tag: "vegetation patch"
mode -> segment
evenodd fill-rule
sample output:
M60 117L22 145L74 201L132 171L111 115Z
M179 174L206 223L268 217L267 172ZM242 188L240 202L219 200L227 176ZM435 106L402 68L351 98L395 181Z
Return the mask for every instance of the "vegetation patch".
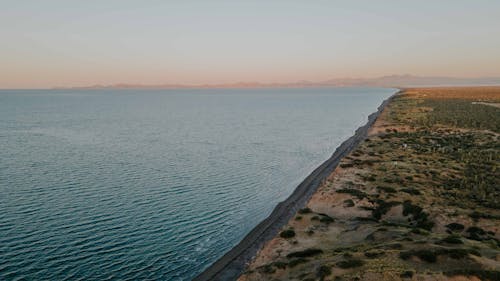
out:
M385 255L385 252L381 250L369 250L371 251L367 251L363 254L368 258L377 258L382 256Z
M288 230L285 230L280 233L280 237L284 238L286 239L295 237L295 231L291 229L286 229Z
M414 271L408 270L409 271L405 271L400 274L400 277L403 278L412 278L414 274Z
M292 259L288 262L288 266L292 268L300 264L301 264L305 263L309 261L308 259L303 258L299 257L301 258L296 258Z
M299 258L310 257L318 255L323 253L324 252L320 249L314 248L308 248L310 249L306 249L306 250L289 253L287 256L287 258Z
M349 259L347 260L341 261L336 263L336 267L337 266L344 269L359 267L363 265L364 265L364 261L359 259Z
M309 208L308 207L300 209L299 209L298 213L301 214L308 214L312 212L313 211Z
M323 265L319 267L317 271L317 275L321 280L325 279L323 278L332 274L330 266Z
M382 191L388 193L395 193L398 191L395 188L387 186L377 186L377 190Z
M415 226L421 228L428 230L432 229L435 223L429 220L428 219L429 214L423 211L423 209L419 206L415 205L409 200L403 202L403 215L406 216L411 215L413 219L415 222Z
M325 214L319 214L320 216L319 222L320 220L320 222L328 224L334 222L335 220L331 217Z
M288 264L285 262L279 261L275 261L277 262L273 262L272 265L277 268L281 269L285 269L286 268Z
M489 214L484 213L476 211L475 211L468 215L476 221L482 218L483 219L490 219L499 220L500 218L500 216Z
M401 202L394 201L386 202L383 200L377 200L376 203L377 203L377 207L372 211L372 215L375 219L380 220L383 215L384 215L393 207L401 204Z
M463 244L463 241L461 240L459 235L450 235L441 240L441 242L447 243L450 244Z
M404 188L402 189L401 190L401 191L407 193L411 195L421 195L421 192L418 190L414 188Z
M447 227L447 228L452 231L457 232L463 231L465 227L464 226L463 224L457 223L451 223L445 226Z
M474 240L480 241L485 240L487 233L482 228L473 226L471 227L470 227L465 231L469 234L468 238Z
M364 192L360 190L351 188L342 188L344 189L339 189L335 191L338 193L346 193L356 197L359 199L362 199L367 197L368 195Z
M404 251L400 252L400 258L404 260L406 260L413 256L417 256L420 259L427 262L432 263L436 262L437 260L437 255L435 251L431 250L412 250L408 251Z
M346 199L348 200L344 200L344 206L347 207L353 207L355 204L353 200L351 199Z
M489 280L493 281L496 280L500 280L500 271L494 270L487 270L472 268L470 269L459 269L445 272L445 275L450 276L455 276L459 275L468 276L474 276L479 278L482 280Z
M480 256L480 253L477 251L472 249L456 248L442 248L438 249L425 249L404 251L400 252L400 259L406 260L413 256L415 256L422 260L427 262L432 263L436 262L439 255L445 255L450 257L454 259L462 259L466 257L470 254L477 255L475 256Z

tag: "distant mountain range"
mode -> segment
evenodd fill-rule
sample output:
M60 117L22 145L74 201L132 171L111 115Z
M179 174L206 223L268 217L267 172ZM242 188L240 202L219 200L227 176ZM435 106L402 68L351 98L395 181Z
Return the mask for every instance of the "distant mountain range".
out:
M374 78L344 78L332 79L324 81L315 82L311 81L301 81L286 83L270 83L248 82L243 82L223 84L202 84L198 85L176 84L160 84L156 85L128 84L96 85L80 87L57 87L54 89L139 89L167 89L190 88L287 88L310 87L392 87L396 88L401 87L445 86L475 86L482 85L487 86L496 85L500 85L500 77L463 78L451 77L418 76L410 75L391 75Z

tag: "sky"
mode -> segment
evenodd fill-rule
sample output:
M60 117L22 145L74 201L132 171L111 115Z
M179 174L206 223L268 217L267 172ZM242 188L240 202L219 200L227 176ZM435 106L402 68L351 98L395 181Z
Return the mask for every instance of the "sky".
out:
M293 1L254 0L250 1L204 1L108 0L64 1L43 0L0 0L0 88L44 88L56 86L79 86L122 83L137 84L214 84L244 81L273 82L288 82L302 80L318 81L348 77L373 77L395 74L409 74L425 76L484 77L500 77L500 0L384 1L359 0L343 1Z

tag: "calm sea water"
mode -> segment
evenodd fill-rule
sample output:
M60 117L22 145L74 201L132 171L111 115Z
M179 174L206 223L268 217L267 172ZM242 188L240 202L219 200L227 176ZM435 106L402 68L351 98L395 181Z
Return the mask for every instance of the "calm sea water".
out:
M329 157L338 145L352 134L394 89L343 88L337 89L179 90L80 90L0 91L0 280L135 280L139 279L190 280L241 240L245 234L269 214L278 202L284 200L313 169Z

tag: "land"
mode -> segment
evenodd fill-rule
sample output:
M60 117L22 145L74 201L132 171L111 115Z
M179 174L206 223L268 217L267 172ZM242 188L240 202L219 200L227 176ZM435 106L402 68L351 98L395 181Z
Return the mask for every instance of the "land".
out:
M500 132L500 87L469 87L465 88L417 88L405 89L393 98L367 132L368 137L358 144L322 182L303 208L297 211L273 239L268 240L246 267L239 281L260 280L500 280L500 143L498 139Z
M236 88L285 88L330 87L391 87L393 88L411 86L421 86L452 85L500 85L500 77L482 77L470 78L408 75L389 75L380 77L368 78L335 78L322 81L311 81L305 80L290 82L273 83L253 82L221 83L223 84L155 84L129 84L125 83L105 85L95 85L75 87L56 87L53 89L186 89L209 88L213 89Z

